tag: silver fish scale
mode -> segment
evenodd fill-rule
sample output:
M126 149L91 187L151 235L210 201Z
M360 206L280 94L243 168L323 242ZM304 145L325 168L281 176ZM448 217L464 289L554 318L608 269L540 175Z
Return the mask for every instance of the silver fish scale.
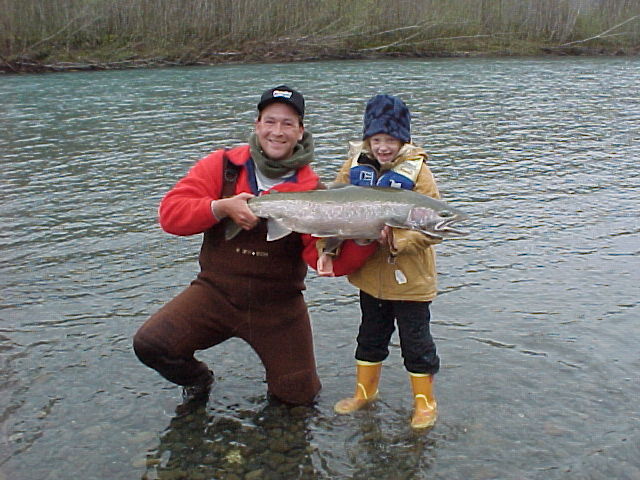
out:
M312 234L319 237L327 236L345 238L368 239L376 239L385 223L392 222L401 223L406 220L412 206L407 204L383 202L317 202L285 199L277 200L272 197L269 202L251 202L251 209L257 216L276 220L286 227L296 232Z
M301 192L282 192L251 198L248 203L249 207L257 216L268 219L269 225L268 239L275 240L292 231L326 237L365 239L376 239L384 225L410 229L442 238L466 234L451 228L452 224L468 217L463 213L444 202L411 190L352 186L343 186L330 189Z

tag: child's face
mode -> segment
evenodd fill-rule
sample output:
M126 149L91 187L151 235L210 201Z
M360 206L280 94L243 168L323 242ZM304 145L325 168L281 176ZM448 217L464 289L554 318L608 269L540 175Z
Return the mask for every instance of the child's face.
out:
M370 137L369 140L371 151L377 161L382 164L390 162L395 158L403 144L404 143L390 135L381 133L382 134L376 134Z

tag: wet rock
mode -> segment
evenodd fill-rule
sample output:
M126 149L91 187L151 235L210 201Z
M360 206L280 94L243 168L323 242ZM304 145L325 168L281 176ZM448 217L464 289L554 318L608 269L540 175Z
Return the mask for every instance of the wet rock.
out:
M242 480L242 477L234 473L228 473L227 475L223 477L223 480Z
M360 428L364 432L370 432L374 430L375 430L376 427L375 424L371 423L363 423Z
M378 431L372 431L363 435L363 440L369 442L377 442L382 440L383 439L383 435Z
M215 443L211 448L212 451L219 454L224 454L226 450L226 446L220 443Z
M183 480L189 478L189 476L187 472L183 470L179 469L174 469L170 470L163 470L161 478L164 480Z
M276 468L276 472L280 473L283 478L292 478L295 471L297 471L297 464L292 466L291 464L282 464Z
M244 480L261 480L264 476L264 469L260 468L261 469L257 469L250 472L245 475Z
M208 455L207 455L203 458L202 463L206 465L214 465L218 463L218 459L214 456L210 454Z
M189 438L186 442L187 446L192 449L196 449L197 448L201 445L202 441L201 437L195 436L191 438Z
M311 465L304 465L301 470L302 472L302 477L305 478L313 478L314 473L315 475L315 470L313 466Z
M226 455L225 456L225 461L229 463L241 464L243 463L242 452L238 449L233 449L229 451L228 451Z
M264 459L267 464L274 469L278 468L278 467L284 463L286 463L286 457L280 453L273 452Z
M263 442L267 439L267 436L264 434L260 432L255 432L253 435L253 437L256 441Z
M181 441L181 436L179 432L176 430L170 430L170 431L166 433L162 440L166 443L177 443L180 439Z
M309 413L311 409L307 407L301 406L297 406L292 408L291 408L290 412L291 416L299 418L303 418L306 417Z
M288 451L289 447L285 439L278 438L273 440L269 443L269 449L277 453L283 453Z

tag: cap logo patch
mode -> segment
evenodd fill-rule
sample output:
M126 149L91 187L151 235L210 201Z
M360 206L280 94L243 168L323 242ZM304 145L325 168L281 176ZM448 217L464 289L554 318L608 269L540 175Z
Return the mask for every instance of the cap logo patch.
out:
M274 97L272 98L280 97L289 99L292 95L292 92L288 91L280 90L274 90L272 96Z

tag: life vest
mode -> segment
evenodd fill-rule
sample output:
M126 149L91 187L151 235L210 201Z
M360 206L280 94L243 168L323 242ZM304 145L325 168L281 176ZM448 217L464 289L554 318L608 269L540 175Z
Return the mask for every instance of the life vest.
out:
M394 167L381 173L379 162L370 158L363 152L358 155L354 155L349 172L350 183L354 185L369 187L376 186L382 187L401 188L409 190L413 189L424 160L422 156L412 156L394 166Z

